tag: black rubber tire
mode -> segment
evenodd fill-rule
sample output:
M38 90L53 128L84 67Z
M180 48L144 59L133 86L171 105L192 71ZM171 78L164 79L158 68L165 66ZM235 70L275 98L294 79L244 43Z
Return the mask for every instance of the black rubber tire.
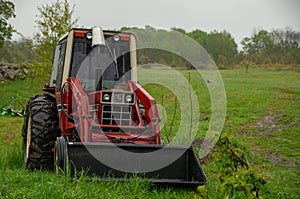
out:
M54 161L55 171L57 175L61 174L66 175L68 174L68 155L67 146L67 142L65 138L61 136L62 137L58 137L55 143L54 154Z
M56 139L60 134L58 118L56 103L55 98L47 94L38 94L30 99L27 105L22 135L23 141L24 160L26 168L30 170L45 169L54 170L54 153L53 151Z

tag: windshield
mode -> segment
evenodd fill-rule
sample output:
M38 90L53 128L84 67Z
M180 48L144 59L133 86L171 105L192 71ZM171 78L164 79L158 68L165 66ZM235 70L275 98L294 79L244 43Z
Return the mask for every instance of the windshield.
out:
M122 83L127 84L127 81L131 79L130 70L131 69L130 62L130 41L115 40L113 35L106 38L106 45L104 46L100 45L91 47L91 40L84 38L75 38L74 42L73 51L73 55L71 73L71 77L79 77L81 81L84 90L88 92L92 92L98 90L104 90L113 89L116 85L116 83Z

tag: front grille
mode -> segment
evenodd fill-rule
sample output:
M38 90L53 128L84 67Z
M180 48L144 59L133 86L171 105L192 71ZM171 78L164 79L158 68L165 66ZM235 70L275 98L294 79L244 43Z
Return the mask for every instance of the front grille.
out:
M127 126L131 125L131 106L110 105L109 105L103 105L102 110L102 124L111 125L123 125Z

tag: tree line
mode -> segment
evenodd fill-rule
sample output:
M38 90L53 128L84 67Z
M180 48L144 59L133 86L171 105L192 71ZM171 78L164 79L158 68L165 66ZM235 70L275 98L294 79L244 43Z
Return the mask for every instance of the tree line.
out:
M299 69L300 67L300 32L294 30L290 28L268 31L263 29L255 32L249 37L242 38L241 45L242 49L238 51L238 46L231 33L225 30L208 32L198 29L189 32L181 28L173 27L170 31L176 31L193 39L201 45L220 68L230 68L238 66L284 66L289 65ZM53 60L55 46L59 38L72 27L77 26L78 19L72 19L74 13L75 3L72 7L67 0L60 0L37 8L39 12L36 22L38 31L33 38L27 38L23 37L17 41L12 41L11 36L14 31L18 32L6 21L10 18L15 17L14 4L7 0L0 0L0 4L2 8L0 12L0 62L12 62L16 63L25 62L31 62L35 61L50 68ZM184 67L189 68L190 64L186 60L171 53L159 50L140 50L138 58L138 62L141 64L149 62L164 64L174 67ZM145 26L143 30L152 31L154 40L160 41L160 33L166 31L149 26ZM122 27L121 31L133 29L133 27ZM188 51L188 46L182 47Z
M209 33L199 29L188 32L181 28L172 28L173 31L177 31L193 39L201 45L207 52L217 65L220 68L232 68L238 66L245 66L282 67L289 65L298 70L300 69L300 33L290 28L282 29L278 29L270 31L264 30L259 30L250 37L243 38L241 42L242 49L239 52L237 43L229 32L225 30L223 31L211 31ZM175 57L172 59L169 58L175 55L170 55L166 52L160 52L154 53L151 51L141 54L143 55L139 58L139 62L148 61L166 64L173 66L181 67L185 63L181 60ZM152 27L146 26L145 29L151 28L153 32L161 32L165 30L156 29ZM126 30L131 28L122 28ZM159 41L159 37L155 38ZM183 47L184 49L188 51L188 49Z

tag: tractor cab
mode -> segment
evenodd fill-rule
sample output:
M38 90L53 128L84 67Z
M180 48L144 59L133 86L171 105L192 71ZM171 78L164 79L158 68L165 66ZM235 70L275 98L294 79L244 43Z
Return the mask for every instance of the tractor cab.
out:
M92 29L72 29L68 34L61 38L56 49L56 54L54 62L52 75L50 83L50 87L55 87L57 92L67 80L70 77L80 78L83 88L86 92L90 92L102 90L109 90L113 89L118 85L125 85L129 80L136 81L137 77L134 73L136 66L135 38L133 34L108 31L102 31L101 28L97 27Z
M70 75L72 77L78 77L82 80L83 89L88 92L91 92L101 90L110 90L115 88L119 84L127 85L127 82L131 80L131 67L130 46L130 42L131 38L130 35L122 36L116 34L114 35L108 35L104 36L104 41L93 44L93 38L87 37L82 38L78 37L74 37L73 51ZM100 35L101 35L101 31L97 31L93 30Z

